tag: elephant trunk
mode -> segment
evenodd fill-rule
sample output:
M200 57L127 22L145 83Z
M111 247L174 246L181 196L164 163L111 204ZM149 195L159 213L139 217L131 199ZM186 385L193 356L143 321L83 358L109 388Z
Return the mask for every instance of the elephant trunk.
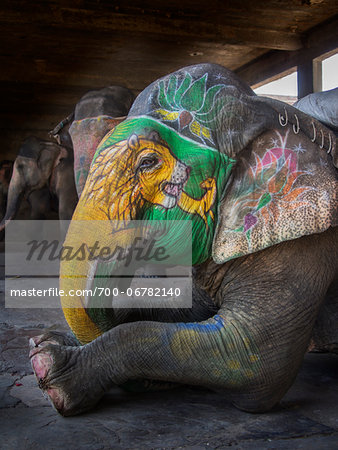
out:
M72 219L63 248L70 248L73 255L81 253L81 257L77 258L69 257L62 258L60 272L60 288L66 293L66 297L61 297L61 305L66 319L70 327L81 343L88 343L99 336L113 325L117 325L119 320L112 308L112 282L111 275L115 278L123 275L118 262L113 257L109 258L117 248L128 248L128 242L132 243L132 239L120 232L114 233L113 227L109 221L79 221ZM126 310L121 312L125 314Z
M127 304L121 304L123 297L112 295L112 286L130 283L138 264L133 255L139 242L144 242L145 247L152 239L152 229L139 221L135 224L130 221L146 217L147 201L157 204L165 204L167 197L162 188L163 181L157 172L150 172L148 166L142 169L142 164L160 164L154 155L155 149L165 162L169 158L168 165L156 166L153 170L160 170L164 180L169 179L173 171L170 165L172 161L167 149L159 141L155 143L149 138L132 134L128 139L122 140L111 146L101 149L95 157L68 231L65 245L75 255L79 248L78 258L61 261L60 288L66 292L75 291L76 295L62 296L61 303L66 319L78 339L84 344L91 341L116 324L116 309L123 309ZM107 286L107 297L104 290Z
M20 206L21 201L23 196L25 192L25 188L22 177L19 172L16 164L14 164L12 177L8 188L7 205L5 215L2 220L0 224L0 232L2 232L10 220L14 218Z
M110 275L118 276L120 271L116 262L107 257L108 248L111 253L118 247L125 249L132 243L132 237L120 229L128 227L132 215L125 211L122 219L116 205L112 205L106 192L102 200L95 196L90 196L87 184L75 210L63 248L69 248L74 256L81 248L81 257L71 258L66 257L61 260L60 273L60 288L65 292L75 293L77 295L67 295L61 298L61 305L67 322L81 343L87 343L101 335L111 323L116 323L118 319L110 304L108 313L103 312L110 298L104 295L104 288L110 285ZM95 294L96 290L102 294Z

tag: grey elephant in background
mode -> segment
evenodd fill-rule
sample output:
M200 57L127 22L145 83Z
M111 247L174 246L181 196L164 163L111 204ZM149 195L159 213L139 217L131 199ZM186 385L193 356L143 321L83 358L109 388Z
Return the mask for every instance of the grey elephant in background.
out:
M21 199L15 218L18 220L38 219L43 217L47 214L49 218L56 218L57 216L55 212L50 213L52 205L51 204L51 200L47 188L43 188L32 192L24 198ZM14 161L9 160L5 160L0 163L0 215L1 213L0 221L6 215L7 203L8 191L13 171ZM0 240L3 240L5 236L4 230L0 230Z
M5 215L7 203L7 199L8 189L12 174L13 168L13 161L9 160L4 160L0 162L0 214L1 220L4 215Z
M62 121L50 132L50 136L57 140L60 145L72 146L74 150L74 172L77 191L79 197L83 189L95 151L100 141L109 131L126 118L132 104L135 99L134 93L125 87L117 86L110 86L100 89L87 92L79 101L75 106L74 112Z
M59 219L70 220L78 200L74 181L73 166L73 153L71 148L67 148L58 144L31 136L24 141L19 150L18 155L14 163L12 176L8 188L8 194L6 211L0 225L0 231L3 230L8 222L16 217L23 199L27 200L30 206L30 219L33 220L45 219L54 206L58 214Z

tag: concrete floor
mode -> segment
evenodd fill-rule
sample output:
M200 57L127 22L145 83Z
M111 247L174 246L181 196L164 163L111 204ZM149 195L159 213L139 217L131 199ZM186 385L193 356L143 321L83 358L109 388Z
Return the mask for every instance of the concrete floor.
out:
M4 281L0 286L0 325L0 449L95 449L175 449L179 448L198 449L231 448L240 449L338 449L338 355L308 354L295 383L278 407L266 414L248 414L237 410L222 396L204 389L184 387L169 391L148 394L128 394L117 388L107 393L95 409L81 416L64 418L57 414L39 390L28 359L28 338L41 333L42 329L51 327L61 330L67 328L61 310L8 309L4 308Z

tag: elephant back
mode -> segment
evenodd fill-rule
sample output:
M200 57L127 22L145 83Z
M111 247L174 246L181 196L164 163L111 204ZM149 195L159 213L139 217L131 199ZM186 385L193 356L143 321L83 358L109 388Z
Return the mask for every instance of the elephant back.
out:
M338 130L338 88L327 91L310 94L296 102L293 106L307 114L315 118L331 129L335 131L337 136Z

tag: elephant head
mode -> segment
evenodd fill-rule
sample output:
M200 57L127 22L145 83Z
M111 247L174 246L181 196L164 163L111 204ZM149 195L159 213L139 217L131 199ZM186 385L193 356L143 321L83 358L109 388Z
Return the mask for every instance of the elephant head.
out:
M132 220L189 220L192 226L192 263L195 268L211 258L218 264L253 253L284 241L323 231L337 224L337 173L332 163L337 164L336 143L334 134L319 122L286 104L257 96L231 72L217 65L203 64L185 68L157 81L144 90L135 101L126 120L114 128L99 145L67 237L66 245L76 247L84 243L89 249L99 237L110 246L119 243L127 249L131 244L132 233L124 233L126 226ZM89 342L111 326L109 313L95 314L85 310L86 302L81 296L70 303L63 300L65 315L77 337L83 342ZM85 288L99 270L99 260L94 263L82 262L70 266L64 263L61 267L61 283L66 290L72 287ZM100 221L96 232L88 231L81 221ZM183 240L176 250L179 257L184 255L186 249ZM118 221L124 225L104 225L110 221ZM83 276L73 279L70 274Z
M20 148L18 155L14 163L12 176L8 190L8 197L6 213L1 223L1 230L5 227L6 221L9 221L15 217L23 197L27 198L34 193L41 190L49 191L57 197L59 201L59 212L61 211L60 218L66 219L70 219L77 201L73 173L73 157L69 150L52 142L42 140L35 137L29 137L24 142ZM66 210L66 215L62 214Z
M80 197L84 186L95 151L100 142L107 133L118 124L125 119L135 98L134 94L129 89L119 86L110 86L102 89L87 92L79 101L76 105L73 113L59 123L50 133L50 134L59 144L68 148L74 148L74 170L77 192Z

